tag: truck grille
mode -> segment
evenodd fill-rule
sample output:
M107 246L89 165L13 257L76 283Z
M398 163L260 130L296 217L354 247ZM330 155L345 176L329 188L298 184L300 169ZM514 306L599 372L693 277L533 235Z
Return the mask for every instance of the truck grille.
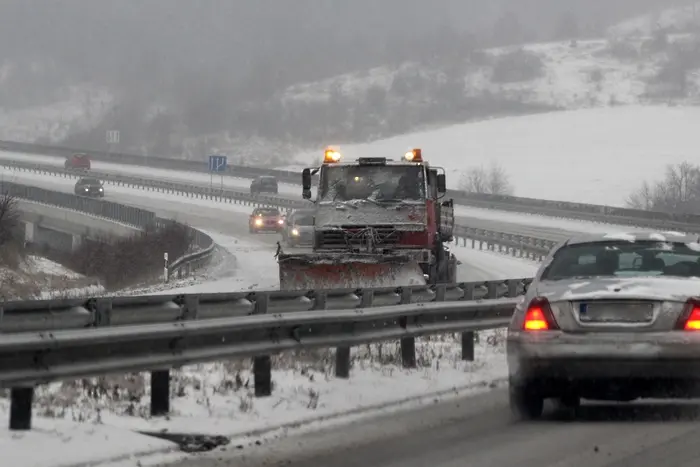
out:
M372 236L374 245L379 248L386 247L394 247L399 241L399 234L392 225L370 226L362 226L353 225L349 226L342 226L336 230L326 230L319 233L319 248L359 248L361 249L367 245L367 236Z

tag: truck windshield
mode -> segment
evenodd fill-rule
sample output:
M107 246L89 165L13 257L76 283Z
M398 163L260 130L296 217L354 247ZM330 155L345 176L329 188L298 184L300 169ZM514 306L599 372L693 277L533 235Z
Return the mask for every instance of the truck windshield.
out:
M358 166L336 166L324 167L321 176L318 197L318 201L347 201L359 199L368 199L379 202L386 201L421 200L425 199L425 183L424 168L420 166L405 165L387 166Z

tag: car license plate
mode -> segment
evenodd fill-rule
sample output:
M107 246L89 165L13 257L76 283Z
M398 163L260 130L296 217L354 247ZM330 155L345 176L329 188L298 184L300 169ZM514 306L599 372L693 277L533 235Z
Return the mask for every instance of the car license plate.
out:
M579 318L581 322L598 323L638 323L651 322L653 318L653 304L649 303L624 303L619 302L615 303L579 303Z

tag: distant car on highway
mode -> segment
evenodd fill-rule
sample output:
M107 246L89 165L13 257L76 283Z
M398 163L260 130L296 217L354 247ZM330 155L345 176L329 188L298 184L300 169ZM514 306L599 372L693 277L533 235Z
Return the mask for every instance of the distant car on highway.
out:
M700 398L700 258L700 236L667 232L636 232L628 234L589 235L570 239L553 250L539 269L524 298L516 308L508 329L507 346L510 405L514 413L521 418L532 419L542 415L544 399L553 398L561 408L576 409L582 399L617 401L632 401L639 398Z
M249 233L270 232L279 232L284 228L285 220L278 208L260 207L256 207L253 211L249 218Z
M64 168L67 170L77 169L90 170L91 168L91 162L90 158L87 154L83 153L76 153L65 159Z
M104 189L103 184L100 180L93 178L81 178L76 182L74 190L76 195L82 196L97 197L104 197Z
M251 183L250 188L250 193L253 194L267 193L278 194L278 183L277 179L273 176L259 176L254 179Z
M287 217L284 228L281 232L284 243L289 246L309 246L313 244L314 226L314 210L297 210Z

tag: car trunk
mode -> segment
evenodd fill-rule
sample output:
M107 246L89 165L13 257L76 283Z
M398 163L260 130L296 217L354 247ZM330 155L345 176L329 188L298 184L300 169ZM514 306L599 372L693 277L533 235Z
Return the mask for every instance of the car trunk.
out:
M688 297L700 295L700 281L695 279L660 278L595 278L588 281L583 279L556 281L544 281L537 285L537 295L545 297L549 300L556 321L561 330L568 332L597 332L606 331L653 332L673 330L685 307L685 303Z

